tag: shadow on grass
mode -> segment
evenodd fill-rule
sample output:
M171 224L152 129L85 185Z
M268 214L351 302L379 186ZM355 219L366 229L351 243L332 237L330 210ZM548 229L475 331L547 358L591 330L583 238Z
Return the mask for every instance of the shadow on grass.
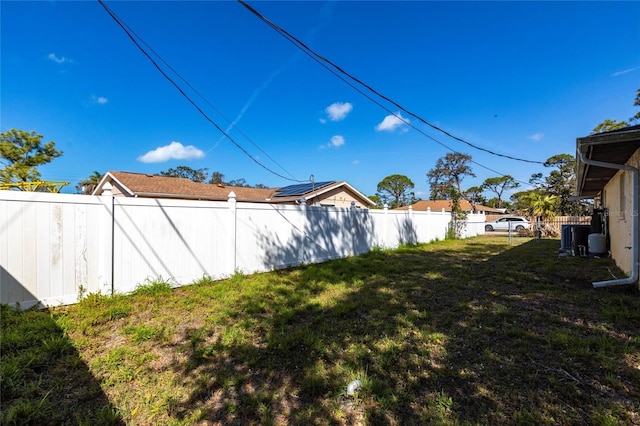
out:
M539 423L586 424L625 424L638 422L640 373L634 363L640 362L640 341L637 336L640 306L635 288L628 287L594 290L589 284L615 268L609 260L557 259L557 240L532 241L513 246L498 240L480 238L469 241L445 242L391 252L375 251L361 257L344 259L270 275L267 292L248 296L231 309L223 332L192 342L187 363L173 366L194 387L188 398L179 403L175 411L178 420L197 410L201 419L222 423L297 424L418 424L441 423L502 424ZM271 256L287 259L302 249L303 239L274 248ZM348 382L360 378L364 387L352 398L344 394ZM332 238L325 234L323 244L331 244ZM314 230L332 229L318 225Z
M58 425L62 424L113 425L124 424L84 362L74 347L72 342L52 318L48 310L31 309L22 311L17 310L7 305L0 305L0 316L2 333L0 341L1 355L0 395L2 408L0 424Z

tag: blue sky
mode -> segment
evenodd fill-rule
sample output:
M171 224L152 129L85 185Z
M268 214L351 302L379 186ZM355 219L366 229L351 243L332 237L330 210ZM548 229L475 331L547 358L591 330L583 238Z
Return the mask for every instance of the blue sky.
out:
M235 1L151 2L106 1L107 6L190 85L172 75L209 118L226 131L248 154L231 142L167 81L96 1L2 1L1 6L1 132L12 128L37 131L65 153L40 170L44 179L72 182L64 192L74 192L74 185L94 172L119 171L154 173L181 165L221 172L228 179L244 178L248 183L278 187L309 180L345 180L367 195L372 195L385 175L404 174L414 182L417 197L429 197L426 174L449 149L472 155L476 177L464 179L463 186L479 185L484 179L506 173L525 183L533 173L550 171L539 165L507 159L471 148L400 112L415 128L398 121L392 114L400 109L387 103L380 107L331 74ZM575 138L586 135L604 119L626 120L637 112L632 103L640 83L640 2L477 2L251 1L260 13L354 76L423 119L472 144L500 154L539 161L561 153L575 154Z

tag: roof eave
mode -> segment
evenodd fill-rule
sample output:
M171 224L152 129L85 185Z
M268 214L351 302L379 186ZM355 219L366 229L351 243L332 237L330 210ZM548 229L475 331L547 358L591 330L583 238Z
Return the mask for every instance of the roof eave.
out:
M640 141L640 125L636 125L613 131L600 133L578 138L576 140L576 195L584 197L595 197L600 193L611 177L607 177L598 179L593 177L589 178L589 173L591 167L583 162L581 157L583 154L587 160L600 160L593 157L594 148L616 144L627 144ZM602 181L594 185L599 189L584 190L588 179L592 182L599 180ZM627 158L618 164L626 164Z

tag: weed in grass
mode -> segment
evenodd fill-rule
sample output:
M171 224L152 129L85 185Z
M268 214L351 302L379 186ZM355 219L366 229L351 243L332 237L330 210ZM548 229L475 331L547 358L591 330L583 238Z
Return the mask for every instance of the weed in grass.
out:
M197 329L188 329L185 334L188 341L192 350L196 350L200 344L205 341L205 338L207 334L205 328L199 328Z
M221 344L228 347L235 346L240 346L246 342L246 338L243 331L236 327L233 326L229 327L225 327L222 332L220 338Z
M63 335L55 336L48 337L42 340L42 350L48 353L48 356L51 358L60 357L72 351L73 347L71 343L67 337Z
M136 343L141 343L145 341L152 340L162 341L164 339L165 335L164 327L145 326L144 325L140 326L132 326L126 327L123 331L125 334L130 335L133 342Z
M626 306L606 306L602 308L602 314L605 319L612 321L616 324L636 324L640 322L640 312L632 309Z
M132 293L133 295L142 296L156 296L170 292L175 286L175 280L172 278L168 279L164 279L160 276L154 280L147 278L143 284L138 285Z
M109 301L110 296L105 295L99 292L94 293L90 293L81 298L77 306L84 307L92 307L99 306Z
M440 391L435 394L435 406L438 413L441 417L445 417L449 415L453 406L453 399L447 394L443 391Z
M236 269L234 272L227 280L230 284L237 285L235 286L242 284L246 277L247 276L243 273L241 269Z
M43 424L48 423L55 408L47 401L50 394L50 391L38 400L26 399L19 399L11 404L5 412L4 408L0 417L0 422L7 425L14 424Z
M102 406L93 411L90 415L86 414L74 413L74 417L77 425L80 426L109 425L121 425L121 418L117 410L110 406Z
M617 417L611 414L610 410L608 410L602 407L597 407L592 414L591 420L593 425L598 426L621 426L624 424L619 421Z
M302 382L302 393L310 397L317 397L326 394L329 389L329 379L331 375L326 364L323 360L319 360L313 365L306 369L303 381Z
M136 375L136 371L132 362L137 356L135 351L126 347L117 347L107 352L105 355L96 357L91 363L91 367L101 374L105 374L105 385L116 385L120 383L128 383L132 381Z

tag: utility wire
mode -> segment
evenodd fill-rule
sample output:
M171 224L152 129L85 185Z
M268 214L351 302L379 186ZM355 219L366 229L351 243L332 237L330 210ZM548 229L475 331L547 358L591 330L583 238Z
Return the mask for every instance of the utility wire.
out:
M473 148L493 155L518 161L544 165L544 162L537 161L520 158L498 153L471 143L446 131L443 129L427 121L415 113L408 110L388 97L382 94L371 86L347 72L330 60L316 52L300 40L281 27L271 21L243 0L237 0L240 4L286 39L333 73L335 76L339 75L330 68L332 68L342 75L364 87L369 91L393 105L400 110L413 117L424 124L440 132L453 139L463 143ZM385 107L383 108L415 129L418 130L417 128ZM421 133L450 150L454 152L456 151L422 132ZM364 95L361 90L355 89L360 93ZM374 101L377 105L382 106L380 103ZM356 88L352 84L348 84L353 88ZM365 96L370 100L372 100L369 96ZM345 82L347 81L340 77Z
M397 118L424 136L428 138L452 152L458 152L417 127L403 117L392 111L379 101L371 96L346 78L341 74L327 65L310 49L299 46L295 37L289 36L286 30L279 31L280 27L265 18L256 11L258 17L278 32L289 41L301 50L313 60L364 97L373 103ZM506 175L474 160L471 160L472 163L491 172L502 176ZM522 181L514 178L514 181L527 185L532 185L528 182ZM238 1L251 10L255 10L240 0L239 0ZM304 46L304 43L297 41Z
M124 26L144 45L170 70L181 80L198 96L211 108L226 121L230 124L231 127L237 131L246 139L268 158L272 161L296 181L298 181L294 176L259 146L247 135L242 130L235 126L231 120L230 120L201 94L179 73L166 61L129 26L125 22L121 21ZM224 137L227 137L225 133Z
M201 107L171 78L145 49L141 45L136 39L138 38L146 45L142 39L137 36L133 37L135 33L129 31L128 26L101 0L97 0L100 4L110 16L121 28L134 44L141 52L154 66L162 75L166 79L170 82L189 103L209 122L247 156L258 165L269 172L285 180L297 182L308 182L306 181L287 177L273 170L258 160L236 141L221 127L205 113ZM180 75L176 72L158 55L150 49L164 63L180 78L186 82ZM202 96L187 83L192 90L202 98ZM226 118L214 108L223 118ZM276 164L282 168L277 162Z

